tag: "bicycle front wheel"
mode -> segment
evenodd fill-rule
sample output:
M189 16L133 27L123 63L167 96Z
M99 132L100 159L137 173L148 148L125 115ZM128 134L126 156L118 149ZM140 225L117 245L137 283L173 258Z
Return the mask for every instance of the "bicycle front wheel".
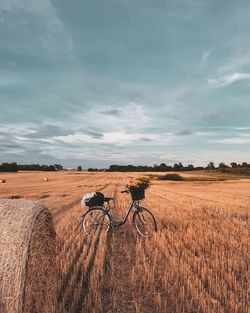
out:
M103 230L108 231L110 227L110 222L108 214L106 214L105 210L101 209L90 209L83 217L82 223L82 227L85 233L88 235L94 234L97 230Z
M133 222L137 231L141 236L145 237L149 237L153 235L157 230L157 226L156 221L152 213L146 208L141 207L134 213L133 218Z

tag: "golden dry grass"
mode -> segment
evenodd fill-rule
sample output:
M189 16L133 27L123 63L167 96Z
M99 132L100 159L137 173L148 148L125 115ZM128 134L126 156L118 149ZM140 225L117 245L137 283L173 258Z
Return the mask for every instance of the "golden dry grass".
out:
M147 191L143 205L151 209L157 219L159 230L152 239L144 240L137 235L130 220L126 225L112 233L96 233L93 238L86 237L78 227L83 210L80 206L81 196L86 192L101 190L107 196L115 195L116 213L120 218L125 211L130 198L119 193L131 177L138 176L134 173L76 173L46 173L47 181L43 181L44 173L30 173L2 174L1 178L6 179L6 183L0 185L0 198L18 197L38 200L50 208L54 217L59 243L58 260L60 271L57 294L58 304L57 313L97 313L101 312L108 313L149 313L153 312L174 313L249 313L249 281L250 277L249 258L250 250L249 237L250 179L219 181L183 182L153 181L151 188ZM211 174L201 172L184 175L205 178Z

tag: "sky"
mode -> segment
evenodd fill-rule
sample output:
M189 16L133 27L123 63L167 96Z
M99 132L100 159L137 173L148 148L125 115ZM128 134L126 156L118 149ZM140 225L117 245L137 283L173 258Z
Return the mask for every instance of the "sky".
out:
M250 4L249 0L92 0L0 0L0 162L37 163L50 164L59 163L67 167L106 167L112 164L171 164L181 162L185 164L205 165L209 162L250 162Z

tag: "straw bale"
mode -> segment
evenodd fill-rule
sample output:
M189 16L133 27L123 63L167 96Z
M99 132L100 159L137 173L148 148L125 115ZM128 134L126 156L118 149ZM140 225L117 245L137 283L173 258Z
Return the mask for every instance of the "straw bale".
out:
M52 217L48 209L37 202L20 199L16 200L0 200L0 313L51 313L55 312L56 276L57 274L55 256L56 258L56 240Z
M4 179L0 179L0 183L6 183L6 180Z

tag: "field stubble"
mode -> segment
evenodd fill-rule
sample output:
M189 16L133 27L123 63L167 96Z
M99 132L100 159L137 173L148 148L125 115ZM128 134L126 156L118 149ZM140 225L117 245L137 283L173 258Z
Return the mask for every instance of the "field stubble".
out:
M44 173L19 173L17 174L3 174L1 178L6 179L6 183L0 186L0 199L16 196L29 199L37 199L51 209L58 237L58 287L57 296L58 302L57 313L64 313L124 313L148 313L152 312L167 313L195 312L204 313L248 313L250 309L249 304L249 285L250 274L249 261L250 249L249 238L250 180L230 180L223 182L183 182L153 181L152 187L147 191L143 205L151 209L157 219L159 231L152 239L144 240L137 235L130 219L123 227L110 233L97 233L92 237L87 237L80 231L79 222L84 211L80 206L80 199L84 193L98 190L109 196L115 196L115 214L121 217L125 211L130 197L119 194L130 177L137 175L129 173L84 173L77 175L70 173L47 173L48 181L43 181Z

